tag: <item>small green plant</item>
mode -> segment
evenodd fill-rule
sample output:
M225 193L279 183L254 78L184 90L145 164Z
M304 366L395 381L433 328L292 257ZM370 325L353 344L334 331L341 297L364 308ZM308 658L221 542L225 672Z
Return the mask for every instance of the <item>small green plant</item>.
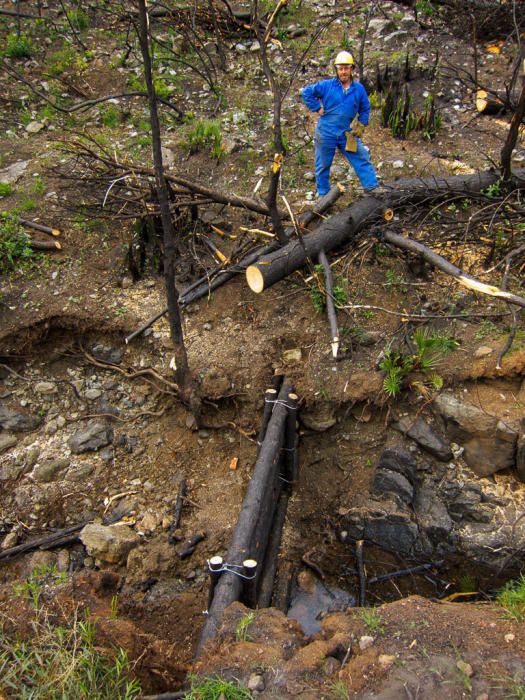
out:
M39 606L40 598L45 585L51 584L59 584L63 583L68 579L66 574L58 571L57 567L54 565L44 565L35 567L28 578L25 582L14 587L15 593L21 597L27 597L37 609Z
M480 322L479 327L474 336L474 340L480 340L488 336L494 335L498 332L498 328L493 322L488 319L484 319L484 320Z
M350 696L348 688L342 680L338 680L329 686L330 696L333 700L349 700Z
M490 185L481 192L490 198L497 198L502 196L502 180L500 177L497 181Z
M89 27L89 17L83 10L79 9L74 9L66 12L67 19L70 24L75 30L79 31L83 31Z
M387 270L385 273L385 280L386 278L385 287L390 289L396 287L403 287L406 283L405 277L394 270Z
M525 618L525 575L521 574L519 578L509 582L501 589L496 598L498 604L504 608L506 618L522 622Z
M516 700L525 700L525 679L510 675L494 679L495 683L493 684L494 690L502 690L506 693L503 697Z
M193 678L191 680L191 689L189 693L184 696L184 700L251 700L251 693L247 689L232 682L217 677L200 680Z
M187 134L186 146L191 154L195 153L207 147L210 151L212 157L219 161L223 153L222 138L221 128L219 122L214 120L208 120L204 119L198 121L192 130Z
M0 197L5 197L10 196L13 192L13 188L11 184L9 183L0 183Z
M410 132L415 131L420 131L425 139L430 140L434 138L442 125L442 118L435 106L434 96L430 95L425 99L423 112L412 108L412 98L406 85L403 95L396 99L394 94L389 91L381 108L382 126L390 128L394 137L400 139L407 139Z
M32 54L33 46L30 38L23 34L18 35L16 32L11 32L7 37L6 47L5 52L7 57L16 59L29 58Z
M20 222L18 216L6 213L0 214L0 274L14 270L20 262L31 257L34 254L30 244L30 239Z
M100 118L103 125L110 128L114 128L120 124L121 120L121 114L119 109L113 105L105 105L99 108Z
M119 600L118 596L114 595L111 600L110 619L114 620L118 618Z
M36 195L42 195L45 191L45 186L43 181L41 177L36 175L33 179L31 187L32 193Z
M299 166L303 166L306 164L307 160L305 153L303 148L300 148L297 152L296 157L297 163Z
M235 633L236 641L247 641L250 639L249 635L248 630L255 618L255 614L252 610L243 616L237 623Z
M443 354L453 351L458 347L457 341L443 334L434 332L427 328L418 328L414 333L411 338L416 350L412 353L403 353L390 347L385 350L383 358L379 364L380 369L386 372L383 384L384 391L390 397L394 397L399 394L407 377L413 372L420 372L427 375L426 382L414 382L412 387L425 394L424 387L428 385L431 389L438 390L442 388L443 382L442 378L434 371Z
M29 212L35 210L37 207L37 203L32 199L28 197L27 197L23 199L18 208L19 211L24 212Z
M380 108L382 104L382 102L381 95L375 91L374 91L370 93L369 97L371 108L376 109Z
M416 0L415 7L416 11L428 17L433 16L436 12L436 10L432 4L432 2L428 0Z
M369 631L371 631L379 633L383 633L385 629L382 623L381 616L375 609L371 608L364 608L359 611L359 615L367 627Z

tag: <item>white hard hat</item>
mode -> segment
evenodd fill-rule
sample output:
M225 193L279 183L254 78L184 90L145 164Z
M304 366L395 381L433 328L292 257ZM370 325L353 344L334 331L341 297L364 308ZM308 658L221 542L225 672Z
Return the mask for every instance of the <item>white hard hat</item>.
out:
M352 54L346 51L340 51L337 55L334 61L334 65L349 65L353 66L355 62Z

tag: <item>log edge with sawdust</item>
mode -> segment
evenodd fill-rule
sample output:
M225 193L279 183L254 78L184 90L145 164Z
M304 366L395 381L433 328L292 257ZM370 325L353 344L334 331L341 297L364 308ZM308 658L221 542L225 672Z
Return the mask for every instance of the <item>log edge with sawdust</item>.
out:
M328 252L341 246L356 237L363 228L381 219L388 208L402 205L418 203L428 199L455 194L465 195L478 193L498 181L500 174L494 170L470 175L460 175L443 178L433 177L429 178L403 179L389 185L389 190L387 194L369 195L364 197L324 222L313 232L291 242L275 251L263 256L255 263L246 269L246 279L250 289L256 293L260 293L282 279L304 266L308 259L316 261L321 250ZM525 169L513 173L518 178L525 178Z

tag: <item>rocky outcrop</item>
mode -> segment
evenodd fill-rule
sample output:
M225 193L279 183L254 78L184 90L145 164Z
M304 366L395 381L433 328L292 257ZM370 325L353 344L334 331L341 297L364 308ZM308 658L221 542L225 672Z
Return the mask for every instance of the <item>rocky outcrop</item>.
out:
M402 556L433 559L457 553L471 561L490 568L498 568L512 560L525 547L525 520L519 516L522 511L520 503L491 481L478 479L468 470L451 463L447 468L433 469L424 462L417 463L409 453L401 449L387 449L382 454L372 484L370 496L365 504L349 510L344 517L344 529L341 536L344 541L362 539Z

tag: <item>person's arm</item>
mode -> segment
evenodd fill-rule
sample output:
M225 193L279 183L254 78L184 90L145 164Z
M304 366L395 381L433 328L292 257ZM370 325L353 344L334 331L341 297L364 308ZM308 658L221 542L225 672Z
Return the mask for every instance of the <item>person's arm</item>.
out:
M301 89L301 96L306 106L313 112L317 112L322 116L324 112L323 106L321 101L323 97L323 90L320 82L318 82Z

